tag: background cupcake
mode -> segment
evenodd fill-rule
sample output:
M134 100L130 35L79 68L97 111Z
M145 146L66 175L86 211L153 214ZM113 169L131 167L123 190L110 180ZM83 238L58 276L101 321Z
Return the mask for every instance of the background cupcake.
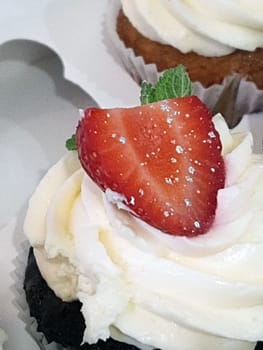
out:
M239 73L250 81L255 82L258 88L263 89L263 22L262 18L263 6L261 1L246 2L228 1L223 2L216 1L210 2L202 0L188 2L163 0L159 1L139 0L121 0L121 6L117 15L116 28L119 37L126 48L131 48L136 56L141 56L146 64L154 63L159 72L182 63L186 66L192 80L201 82L206 87L216 83L221 83L225 77L235 72Z

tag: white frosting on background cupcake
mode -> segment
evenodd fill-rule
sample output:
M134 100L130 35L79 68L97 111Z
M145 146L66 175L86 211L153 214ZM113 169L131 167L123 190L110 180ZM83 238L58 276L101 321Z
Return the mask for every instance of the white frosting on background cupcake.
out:
M237 49L249 51L254 51L256 48L263 47L263 4L261 0L256 0L252 1L246 0L239 1L233 0L190 0L186 1L182 0L121 0L122 8L125 14L140 33L150 39L164 44L168 44L176 48L183 53L187 53L192 51L204 56L222 56L230 53Z

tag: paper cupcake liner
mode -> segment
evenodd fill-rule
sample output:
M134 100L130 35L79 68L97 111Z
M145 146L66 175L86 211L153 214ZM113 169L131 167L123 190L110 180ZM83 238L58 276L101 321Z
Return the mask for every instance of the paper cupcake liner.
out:
M27 303L25 292L23 288L26 268L30 262L28 259L30 247L29 242L23 242L17 251L19 252L14 262L15 266L14 279L15 303L17 307L18 311L18 316L23 322L25 326L25 329L35 341L41 350L79 350L79 347L71 346L64 346L58 343L54 342L49 342L43 333L38 330L38 324L36 319L30 315L29 307ZM136 346L139 349L140 344L134 339L125 336L125 340L126 340L128 344ZM113 334L115 339L123 343L124 339L119 332ZM144 349L151 349L151 347L143 346ZM96 343L91 348L97 348ZM84 344L83 349L88 348ZM49 309L45 309L46 312Z
M248 82L245 78L238 74L233 74L233 75L226 77L221 84L215 84L205 89L199 82L194 83L194 94L200 98L205 103L212 113L213 115L220 112L226 120L230 128L236 127L242 119L244 115L261 112L263 111L263 91L257 89L256 85L252 82Z
M116 0L109 0L108 5L106 10L105 23L105 35L107 35L107 40L105 40L105 45L110 45L113 50L110 50L111 54L115 56L116 61L121 61L123 67L132 77L139 85L144 80L153 83L157 80L158 76L158 72L155 64L145 64L144 59L140 56L136 56L133 50L129 48L126 48L124 44L120 39L116 31L116 20L121 6L120 1Z
M35 341L41 350L78 350L73 346L64 346L58 343L54 342L48 342L45 336L42 332L38 330L38 324L36 319L30 315L30 311L28 306L24 289L23 284L25 276L25 272L28 261L28 257L29 253L30 245L28 241L24 241L19 247L17 256L14 261L15 269L13 274L14 280L13 290L15 295L15 303L18 310L18 317L23 321L25 325L25 329Z
M73 349L65 348L59 344L53 342L49 344L43 333L38 331L38 327L37 322L35 318L30 316L30 311L26 299L25 292L23 288L23 283L25 274L25 270L27 265L28 255L30 246L28 241L24 241L18 249L18 254L14 261L15 269L13 274L14 280L13 290L15 295L15 304L18 310L18 317L24 322L25 326L25 330L28 332L38 345L41 350L75 350Z
M263 91L258 89L254 83L249 81L237 74L234 74L225 78L221 84L214 84L206 88L199 82L194 82L194 94L200 98L208 107L213 113L221 111L227 121L230 128L235 127L240 121L243 115L263 111ZM126 48L124 44L119 37L116 31L116 21L121 5L119 0L109 0L105 20L105 32L108 40L105 40L105 45L111 45L111 53L115 58L139 85L145 80L151 83L155 83L160 75L155 64L146 64L142 56L136 56L134 52L131 48ZM220 103L217 104L219 97L221 97Z
M8 337L6 333L3 329L0 328L0 346L1 350L2 348L7 341L8 339Z

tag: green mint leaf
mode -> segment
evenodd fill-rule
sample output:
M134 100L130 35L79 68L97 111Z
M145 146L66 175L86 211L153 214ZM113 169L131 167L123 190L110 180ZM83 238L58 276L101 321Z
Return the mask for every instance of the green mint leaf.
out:
M141 86L141 92L140 99L141 105L153 102L153 98L155 97L151 96L154 94L154 88L152 84L145 81L144 81Z
M76 146L75 138L75 134L74 134L70 137L72 138L67 139L65 144L66 148L70 151L76 150L77 149Z
M154 85L146 82L142 82L140 99L142 105L145 104L159 101L165 99L171 98L188 96L192 94L193 90L192 84L190 79L183 65L178 65L177 67L166 70L156 83Z
M142 105L170 98L181 97L192 95L193 88L189 77L183 65L179 65L175 68L166 70L156 83L152 84L147 82L143 82L141 87L141 91L140 100ZM71 135L73 136L66 141L66 148L69 150L76 150L75 135Z

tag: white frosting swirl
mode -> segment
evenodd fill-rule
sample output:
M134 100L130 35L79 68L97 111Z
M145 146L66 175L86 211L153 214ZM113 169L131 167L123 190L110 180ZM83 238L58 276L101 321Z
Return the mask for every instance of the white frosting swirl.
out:
M226 55L237 49L249 51L254 51L256 48L263 47L263 4L261 0L244 0L240 1L232 0L153 0L121 0L122 7L125 14L140 33L152 40L173 46L183 53L187 53L193 51L204 56L221 56Z
M71 268L68 281L73 281L70 295L66 295L67 300L78 297L83 304L82 310L85 320L86 328L83 340L92 343L112 335L136 344L143 349L160 348L164 350L221 349L254 349L256 340L263 340L263 280L262 276L263 232L261 221L263 210L263 157L252 154L252 134L231 134L220 115L213 118L223 144L223 153L227 169L226 187L218 192L218 206L214 225L208 233L194 238L174 237L159 232L110 202L113 197L111 191L106 191L106 195L86 176L78 163L75 152L69 153L52 168L44 178L31 199L25 222L25 231L31 243L42 257L38 260L40 269L50 286L62 299L65 293L63 287L65 275L61 277L54 259L60 259ZM39 214L40 203L43 210ZM46 202L43 206L43 195Z

